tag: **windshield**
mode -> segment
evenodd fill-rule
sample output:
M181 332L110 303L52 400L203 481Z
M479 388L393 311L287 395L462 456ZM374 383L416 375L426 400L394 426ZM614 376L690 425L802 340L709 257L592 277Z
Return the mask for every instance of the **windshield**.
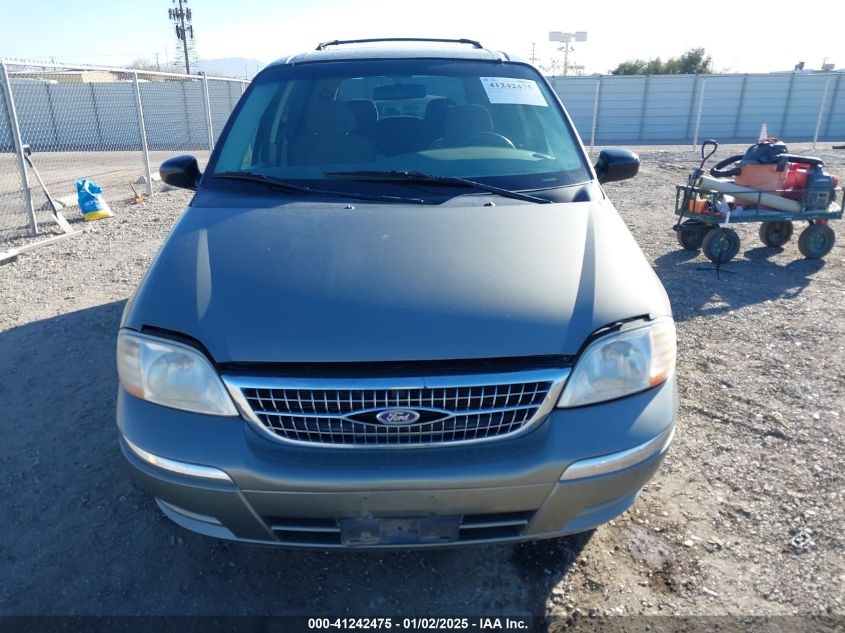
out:
M520 190L547 189L586 181L590 178L581 149L559 104L540 75L530 66L514 63L414 59L410 60L342 61L274 67L260 74L240 103L212 159L208 172L213 175L242 172L313 185L316 180L336 186L346 180L375 179L373 172L409 172L473 180L500 187Z

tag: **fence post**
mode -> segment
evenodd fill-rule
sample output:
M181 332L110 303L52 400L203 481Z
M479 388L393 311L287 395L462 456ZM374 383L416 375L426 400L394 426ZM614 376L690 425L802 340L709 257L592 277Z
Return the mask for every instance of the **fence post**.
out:
M649 92L649 86L651 78L651 75L646 75L643 95L641 107L638 137L639 142L643 141L645 122Z
M700 89L698 109L696 119L693 140L693 148L698 147L698 136L700 127L706 83L706 77L702 77Z
M812 147L815 151L820 130L829 89L831 77L828 74L826 81L820 105L815 129Z
M602 82L602 76L599 76L596 86L594 101L594 105L591 129L590 146L590 154L592 155L596 135L598 119L601 92Z
M138 121L139 132L141 141L142 157L144 168L146 191L148 196L152 196L152 183L150 162L149 155L141 97L137 71L133 71L133 79L136 109Z
M44 87L44 91L46 95L50 116L54 151L59 151L60 144L59 131L53 101L51 94L51 84L45 82Z
M685 136L684 138L692 139L693 127L693 121L695 101L696 95L698 94L699 84L699 75L692 75L692 85L689 97L689 107L686 121Z
M748 74L746 73L743 77L741 88L734 125L732 136L734 141L737 139L740 121L743 108L748 80Z
M208 147L209 151L212 151L214 147L214 142L211 113L209 93L207 73L202 72L202 76L204 96L208 141Z
M784 138L792 97L796 74L794 71L791 76L786 97L786 101L784 107L784 112L781 123L780 130L778 134L779 138Z
M88 83L89 90L96 128L99 147L103 147L105 144L103 136L101 118L98 107L94 83ZM78 146L76 149L80 149Z
M829 136L831 124L834 117L831 115L833 114L835 105L839 96L841 80L844 73L840 72L841 73L837 73L836 84L833 93L831 103L831 114L828 118L825 127L825 136Z
M32 200L26 163L24 158L23 147L18 119L6 65L3 61L0 61L0 82L2 82L10 125L12 132L20 175L25 208L28 216L30 234L35 237L38 233L38 226Z

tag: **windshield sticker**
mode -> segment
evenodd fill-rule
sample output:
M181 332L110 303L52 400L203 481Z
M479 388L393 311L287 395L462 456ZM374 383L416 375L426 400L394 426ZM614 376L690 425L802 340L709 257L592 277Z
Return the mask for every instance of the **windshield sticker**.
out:
M481 77L482 84L491 103L530 105L549 107L536 82L532 80L502 77Z

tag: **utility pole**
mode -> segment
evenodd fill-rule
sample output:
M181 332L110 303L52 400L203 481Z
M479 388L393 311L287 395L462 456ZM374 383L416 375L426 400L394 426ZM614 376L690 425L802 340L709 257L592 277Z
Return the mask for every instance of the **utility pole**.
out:
M568 61L569 53L573 50L571 47L571 42L576 41L582 42L587 40L587 32L578 31L573 33L553 32L549 32L549 40L555 42L563 42L564 46L557 49L564 52L563 75L566 76L569 69L569 65Z
M161 71L161 69L159 61L160 53L156 52L155 54L157 71Z
M180 43L183 51L186 74L190 74L190 60L193 49L194 32L192 24L192 13L191 9L184 6L188 4L188 0L172 0L173 4L178 6L168 10L169 19L174 22L176 35L177 39ZM188 36L191 41L189 46Z
M177 32L181 39L183 44L184 58L186 69L186 74L190 75L190 64L187 41L187 32L185 22L185 12L183 9L183 0L178 0L179 4L179 16L181 20L181 32ZM193 30L191 26L191 35L193 38Z
M536 43L532 43L532 47L531 52L530 61L532 65L536 65L537 60L536 53Z

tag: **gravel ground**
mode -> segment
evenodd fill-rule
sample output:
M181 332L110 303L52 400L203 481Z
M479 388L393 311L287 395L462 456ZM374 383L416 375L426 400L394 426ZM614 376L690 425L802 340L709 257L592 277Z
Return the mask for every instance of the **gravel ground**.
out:
M131 483L117 445L113 416L116 386L113 349L121 309L190 195L172 189L141 205L115 204L115 218L81 226L85 234L24 255L0 269L0 392L4 448L0 456L0 535L0 614L371 614L530 614L548 617L554 631L580 618L626 614L737 615L843 614L845 590L842 457L845 405L845 228L834 222L842 239L824 261L802 260L794 241L779 249L761 247L754 224L740 230L744 242L738 259L716 272L703 257L679 250L672 230L673 184L684 180L696 157L685 147L641 147L642 169L637 179L608 186L609 193L666 286L678 320L681 405L678 435L663 467L628 513L589 534L534 544L419 553L299 552L230 545L184 531L162 517L150 497ZM833 172L845 176L845 152L817 151ZM744 148L721 148L717 159Z

